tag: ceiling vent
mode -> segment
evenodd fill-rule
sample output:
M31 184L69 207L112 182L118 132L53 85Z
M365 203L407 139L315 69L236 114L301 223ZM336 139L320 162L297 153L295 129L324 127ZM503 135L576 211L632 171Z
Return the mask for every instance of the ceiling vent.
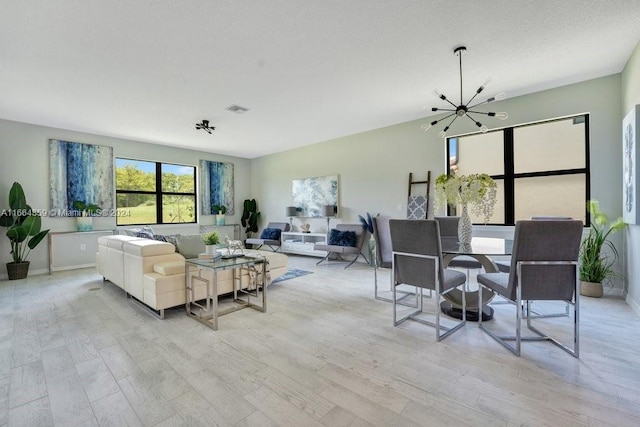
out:
M243 107L238 105L232 105L226 108L226 110L239 114L242 114L248 111L248 108Z

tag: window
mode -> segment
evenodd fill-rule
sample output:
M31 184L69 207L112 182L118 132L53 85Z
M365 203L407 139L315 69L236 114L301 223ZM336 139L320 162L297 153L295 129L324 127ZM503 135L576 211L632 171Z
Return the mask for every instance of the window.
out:
M496 181L498 188L498 198L490 224L514 225L516 221L537 216L568 216L582 220L588 225L589 218L586 211L586 201L590 198L588 149L589 145L589 127L588 114L514 127L491 132L447 139L447 151L449 162L449 173L467 174L487 173ZM473 222L482 223L482 219L471 216Z
M194 166L188 166L120 158L116 158L116 191L117 225L165 224L172 223L196 223L196 200L195 185L196 175Z

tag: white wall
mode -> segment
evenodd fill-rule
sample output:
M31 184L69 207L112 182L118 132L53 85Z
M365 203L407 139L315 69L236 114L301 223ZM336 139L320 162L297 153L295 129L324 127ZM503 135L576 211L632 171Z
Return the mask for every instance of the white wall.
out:
M332 140L252 160L252 192L258 196L263 217L271 221L285 219L285 207L291 205L291 181L298 178L339 174L339 203L342 209L340 222L358 222L358 215L368 212L385 214L397 217L405 217L409 173L413 172L419 178L425 177L427 169L432 171L432 179L445 172L445 143L438 136L439 126L423 133L419 125L431 120L424 119L400 124ZM509 119L504 122L489 119L485 122L490 128L497 125L508 126L581 113L590 113L591 197L600 201L602 209L613 218L621 215L622 196L620 103L621 95L620 74L506 100L495 104L494 110L509 112ZM475 125L468 120L456 123L451 129L460 133L475 131ZM494 232L504 235L505 227L475 228L478 234L489 235ZM312 231L326 231L326 219L310 220ZM621 248L621 236L615 236L616 246ZM616 293L622 293L622 283L617 283ZM425 191L416 187L417 192Z
M637 261L640 260L640 225L630 225L625 231L625 258L626 262L625 275L628 285L627 302L634 310L640 316L640 263ZM622 120L626 113L631 110L633 106L640 104L640 44L639 42L627 63L622 73L622 106L621 115L618 120L620 128L622 126Z
M49 209L49 166L48 139L55 139L110 146L114 147L114 156L198 166L201 159L230 162L234 163L235 215L227 215L227 223L239 223L244 199L250 196L250 160L144 143L9 121L0 120L0 209L8 208L8 192L13 182L20 182L24 188L28 203L35 209ZM28 260L31 261L30 274L48 271L48 249L46 240L31 252ZM43 227L56 231L76 231L75 218L43 218ZM11 261L9 240L4 236L6 229L0 227L0 277L6 277L6 263ZM197 225L176 225L174 226L154 226L154 229L167 233L196 233L198 229ZM94 229L115 229L115 218L94 218ZM208 215L201 218L201 224L213 224L213 216Z

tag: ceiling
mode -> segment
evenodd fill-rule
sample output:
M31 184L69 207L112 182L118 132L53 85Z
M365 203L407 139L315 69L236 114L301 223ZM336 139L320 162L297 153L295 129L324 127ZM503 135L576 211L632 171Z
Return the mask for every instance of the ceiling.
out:
M490 76L494 83L485 91L488 96L502 91L511 97L620 72L640 39L640 1L517 0L193 0L185 1L163 0L0 0L0 118L78 131L251 158L377 128L426 117L432 113L422 106L445 106L431 93L435 88L455 99L459 96L458 61L452 50L461 44L468 47L463 57L464 91L473 91ZM194 126L205 118L217 129L210 135ZM238 115L225 109L235 103L250 110Z

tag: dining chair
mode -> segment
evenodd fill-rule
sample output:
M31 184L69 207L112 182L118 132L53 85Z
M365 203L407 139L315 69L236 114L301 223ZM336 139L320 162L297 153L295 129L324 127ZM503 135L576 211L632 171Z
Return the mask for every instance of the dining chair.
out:
M375 248L374 271L374 295L375 299L387 302L394 302L391 298L384 297L379 294L378 287L378 268L392 269L392 247L390 227L389 222L391 217L378 215L372 218L373 236L376 244ZM397 300L399 302L410 296L415 296L414 292L406 292L402 291L403 296ZM401 303L404 305L408 305L417 309L417 302L410 304ZM389 290L392 290L392 281L390 275Z
M542 314L536 311L532 308L530 312L527 312L523 315L530 316L533 318L541 318L564 317L570 315L570 304L566 303L565 306L564 311L560 312ZM509 273L511 269L511 258L507 259L493 260L495 264L500 272ZM562 216L548 216L533 216L529 219L538 221L559 220L572 220L572 217ZM510 303L510 301L493 301L492 304Z
M390 219L390 228L392 247L393 310L393 321L396 326L409 319L435 327L436 341L442 340L461 328L466 324L466 301L463 288L462 309L462 320L450 328L440 324L440 304L441 296L459 287L464 287L466 280L466 275L461 272L443 267L442 247L438 222L434 220L408 220ZM397 287L404 284L416 287L416 294L420 294L418 308L398 320L397 305ZM423 314L423 289L429 289L435 291L435 322L417 316Z
M583 224L578 220L524 220L516 222L510 273L499 272L478 274L477 278L479 285L479 302L484 288L491 290L516 304L515 336L501 336L486 328L480 318L478 324L481 329L516 355L520 357L522 341L543 340L549 341L575 357L579 357L579 324L578 261ZM541 331L532 324L532 316L523 316L523 303L526 307L526 313L530 313L530 305L532 301L564 301L573 306L573 349ZM522 337L522 318L526 317L526 325L536 336ZM507 341L516 341L514 346Z

